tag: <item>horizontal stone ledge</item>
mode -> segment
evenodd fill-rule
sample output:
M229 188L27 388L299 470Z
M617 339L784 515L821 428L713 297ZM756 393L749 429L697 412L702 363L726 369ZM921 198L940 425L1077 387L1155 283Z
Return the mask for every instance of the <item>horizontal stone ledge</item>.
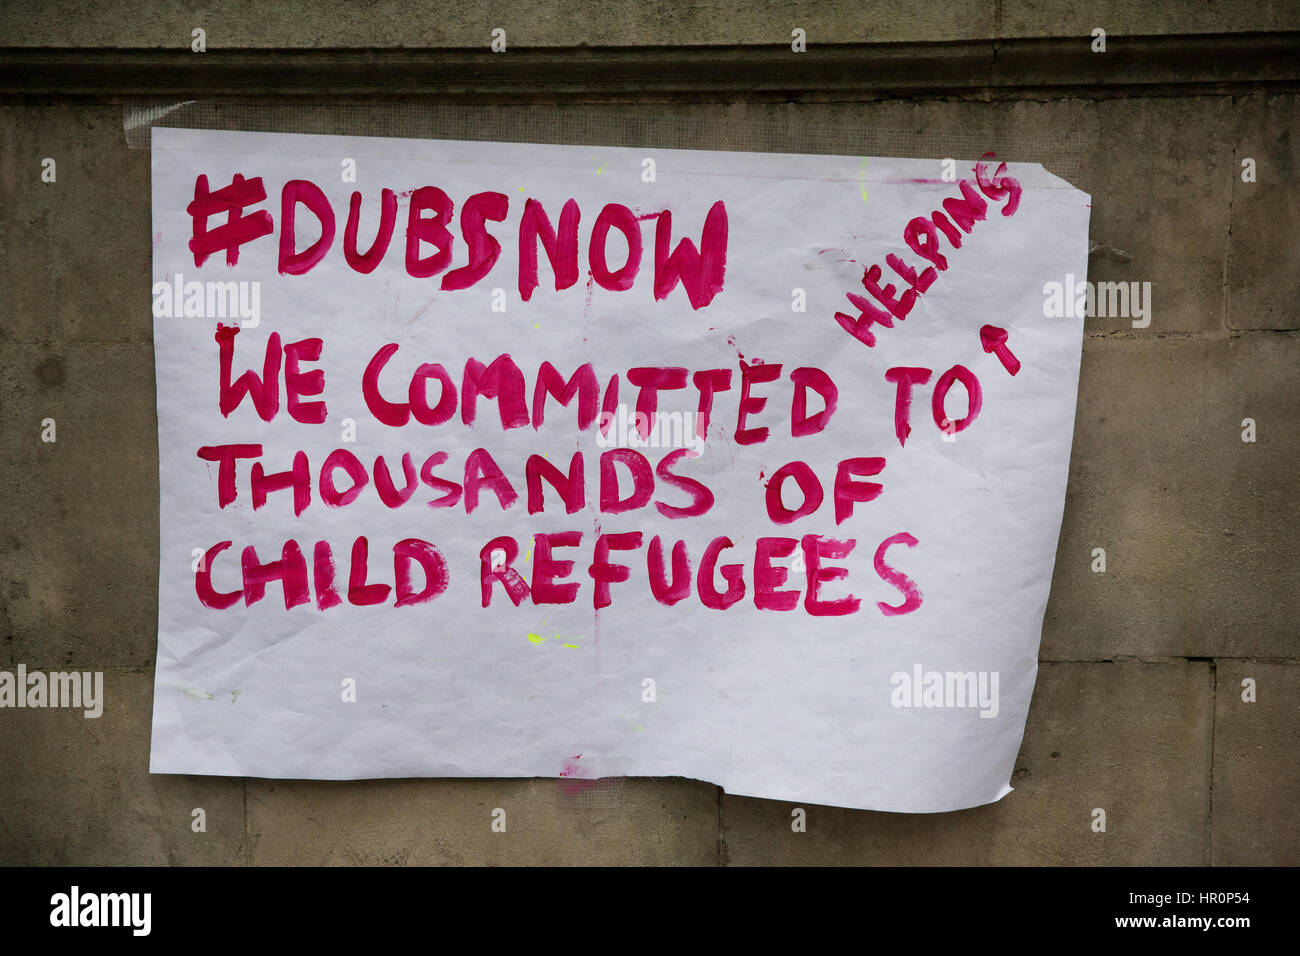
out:
M496 55L487 50L210 50L204 53L134 49L0 49L0 95L138 95L319 93L544 96L730 93L785 94L841 92L909 95L1032 88L1089 89L1247 84L1294 84L1300 80L1300 32L1144 37L1107 36L1106 53L1093 53L1089 37L931 43L813 45L804 53L793 53L788 46L724 47L696 46L615 48L513 49Z

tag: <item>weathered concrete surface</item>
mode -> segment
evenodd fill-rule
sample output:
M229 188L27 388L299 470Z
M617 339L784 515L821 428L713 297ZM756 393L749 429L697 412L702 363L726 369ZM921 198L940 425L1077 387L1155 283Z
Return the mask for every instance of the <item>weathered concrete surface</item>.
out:
M1300 335L1276 333L1235 337L1086 338L1065 513L1041 653L1043 659L1106 659L1114 657L1294 656L1300 599L1294 580L1297 563L1296 515L1300 476L1295 464L1300 438L1300 397L1295 386ZM1256 418L1257 442L1242 442L1242 419ZM1095 548L1106 549L1106 572L1091 571Z
M363 8L343 3L320 4L305 18L299 5L237 0L215 7L172 0L150 3L104 0L89 4L57 0L34 9L17 6L0 12L0 47L190 47L192 29L205 29L208 48L348 48L489 47L493 28L505 29L508 47L648 46L724 44L789 44L794 27L805 29L809 43L888 42L907 40L951 40L994 36L995 0L961 0L934 6L918 5L907 0L879 0L867 5L851 0L825 0L813 5L784 0L737 3L709 0L686 3L629 3L616 0L537 0L430 6L419 14L400 0L380 0Z
M1229 328L1245 330L1300 330L1300 250L1294 238L1300 234L1300 191L1297 187L1297 173L1300 169L1300 148L1295 98L1281 96L1250 96L1234 99L1237 127L1233 141L1231 228L1227 269L1227 319ZM1254 160L1255 182L1243 182L1245 160Z
M825 0L814 5L785 0L697 0L691 3L630 3L614 0L535 0L507 3L491 2L431 8L420 17L399 0L380 0L363 9L340 3L318 4L306 18L297 5L238 0L215 7L173 0L151 3L105 0L91 3L57 0L33 7L14 5L0 13L0 47L189 47L193 28L206 29L208 48L391 48L488 46L492 28L505 28L511 46L634 46L789 43L792 28L803 27L810 43L934 41L992 37L1079 37L1086 46L1095 27L1107 30L1109 51L1121 50L1125 36L1300 30L1300 13L1294 5L1263 0L1208 4L1164 0L1142 4L1113 0L1083 6L1063 0L963 0L931 6L902 0Z
M1223 328L1224 269L1232 163L1231 139L1235 124L1230 97L1105 100L1097 103L1099 141L1087 151L1087 167L1078 185L1093 196L1092 238L1131 257L1128 263L1096 254L1090 259L1089 279L1094 282L1151 282L1152 310L1145 334L1212 331ZM1088 331L1133 331L1132 317L1089 318Z
M5 310L0 329L0 343L141 343L151 350L149 210L149 169L148 152L128 150L123 139L121 107L103 103L91 105L62 102L56 105L0 105L0 195L4 204L6 228L0 234L0 282ZM53 158L57 182L42 182L42 162Z
M1077 865L1196 865L1208 862L1210 742L1213 712L1211 671L1205 662L1173 663L1044 663L1040 669L1025 738L1012 780L1015 791L996 804L948 814L888 814L809 806L806 833L792 832L792 803L727 796L722 803L725 860L734 865ZM1094 809L1105 810L1106 832L1093 832Z
M278 865L715 865L718 857L718 789L710 784L677 778L620 778L604 781L534 779L322 781L247 781L251 863ZM504 833L492 828L497 820L504 822Z
M148 774L153 674L109 670L104 675L104 710L99 718L85 718L82 711L56 708L0 711L0 764L4 769L4 782L0 789L0 865L236 865L246 860L243 779ZM193 832L197 807L205 811L205 832Z
M1300 857L1300 701L1300 666L1251 660L1230 660L1218 662L1215 714L1212 854L1215 865L1295 865ZM1243 701L1245 679L1254 680L1255 703Z
M152 347L142 343L50 343L8 345L0 354L0 478L5 489L4 523L0 531L0 618L5 658L34 667L141 668L153 666L157 633L158 489L156 414ZM55 442L42 441L43 422L53 419ZM105 307L121 310L125 302L109 300ZM79 296L63 292L77 307Z
M1108 53L1122 50L1124 37L1141 35L1289 31L1300 29L1300 9L1294 5L1263 0L1233 0L1217 3L1187 3L1180 0L1149 0L1143 3L1133 3L1129 0L1098 0L1085 4L1062 0L1001 0L1001 37L1039 36L1080 36L1090 45L1094 27L1106 30Z

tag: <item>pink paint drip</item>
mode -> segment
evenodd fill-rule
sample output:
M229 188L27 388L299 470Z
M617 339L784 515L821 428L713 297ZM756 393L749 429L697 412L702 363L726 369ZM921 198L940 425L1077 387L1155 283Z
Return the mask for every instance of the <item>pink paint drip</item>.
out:
M582 755L578 754L563 761L559 775L562 779L561 790L566 796L571 796L591 789L598 785L598 779L588 776L590 771L578 763Z
M597 662L599 662L600 609L593 607L593 642L596 648ZM594 533L598 539L602 531L601 525L598 519L593 519Z

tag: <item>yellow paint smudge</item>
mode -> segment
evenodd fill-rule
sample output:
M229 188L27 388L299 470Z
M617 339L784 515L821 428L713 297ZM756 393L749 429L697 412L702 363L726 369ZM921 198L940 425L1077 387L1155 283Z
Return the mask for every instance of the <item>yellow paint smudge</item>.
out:
M527 632L526 637L529 642L539 645L545 643L547 638L539 633ZM557 633L553 635L553 640L561 643L561 646L572 649L579 649L580 645L565 641L563 635ZM580 636L572 639L579 640ZM542 624L546 623L543 619Z

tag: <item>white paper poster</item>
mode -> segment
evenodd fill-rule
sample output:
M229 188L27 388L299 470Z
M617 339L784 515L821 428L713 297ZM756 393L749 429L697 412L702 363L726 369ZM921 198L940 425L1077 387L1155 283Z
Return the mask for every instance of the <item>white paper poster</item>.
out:
M1006 795L1030 702L1066 487L1082 338L1081 309L1053 318L1050 299L1086 276L1089 197L1035 164L536 145L154 129L152 146L153 286L161 493L159 629L151 766L154 772L294 778L683 776L713 782L736 794L876 810L938 812L984 804Z

